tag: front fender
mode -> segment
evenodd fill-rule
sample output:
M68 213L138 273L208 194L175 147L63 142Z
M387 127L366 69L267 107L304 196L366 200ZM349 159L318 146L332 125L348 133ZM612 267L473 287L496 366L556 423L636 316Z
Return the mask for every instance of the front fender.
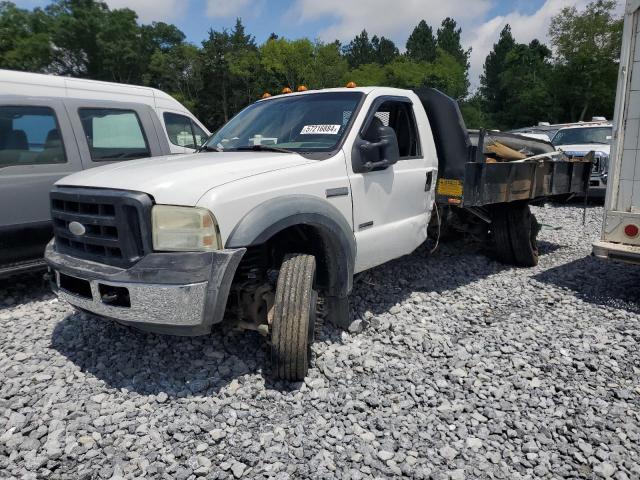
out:
M328 288L329 295L343 297L351 292L356 253L356 243L351 227L339 210L329 203L319 198L308 195L286 195L263 203L250 210L237 224L227 239L225 248L242 248L263 244L280 231L296 225L308 225L316 228L327 249L326 255L330 273L330 282Z

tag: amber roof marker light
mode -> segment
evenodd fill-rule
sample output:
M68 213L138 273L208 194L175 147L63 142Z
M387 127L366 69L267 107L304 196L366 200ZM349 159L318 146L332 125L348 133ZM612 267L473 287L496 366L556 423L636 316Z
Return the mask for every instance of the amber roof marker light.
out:
M296 90L297 92L301 92L306 91L309 89L304 85L299 85Z
M272 96L269 92L264 92L261 96L260 98L263 99L268 98Z
M356 82L350 81L346 84L346 88L356 88L357 86Z
M281 92L283 94L293 93L292 92L292 91L290 87L284 87Z

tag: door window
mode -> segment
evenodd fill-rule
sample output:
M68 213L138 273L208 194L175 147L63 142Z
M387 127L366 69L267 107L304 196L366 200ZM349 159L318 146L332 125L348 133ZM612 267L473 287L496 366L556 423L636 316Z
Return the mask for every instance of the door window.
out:
M191 124L193 129L195 140L195 145L198 147L202 145L208 138L208 136L206 132L196 124L192 121L191 120Z
M79 112L80 117L91 155L92 161L103 161L141 158L150 156L150 150L139 119L133 110L81 108Z
M395 131L398 143L400 159L414 158L421 156L419 140L415 118L413 112L411 103L407 102L392 100L388 100L381 104L374 114L376 120L386 126L390 126Z
M67 162L59 128L55 113L52 108L39 106L0 106L0 167L12 165L53 164Z
M207 138L207 134L187 116L166 112L163 115L168 136L171 143L178 146L195 149L201 145Z

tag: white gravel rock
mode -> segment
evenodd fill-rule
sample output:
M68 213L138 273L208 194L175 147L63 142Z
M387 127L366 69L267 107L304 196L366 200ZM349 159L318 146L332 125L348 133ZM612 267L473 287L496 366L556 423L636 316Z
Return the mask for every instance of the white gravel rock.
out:
M183 479L208 478L342 479L406 477L420 479L640 478L640 422L637 415L640 392L640 267L601 262L590 256L590 243L599 237L602 207L589 207L584 228L579 204L533 208L540 222L559 229L544 227L540 234L541 263L533 269L505 266L486 257L477 246L462 242L444 243L429 257L430 244L411 255L356 276L351 303L351 332L340 332L326 325L319 328L312 365L306 382L290 385L272 381L268 369L268 350L259 334L216 328L210 337L182 338L146 334L72 310L66 303L57 301L36 274L0 282L0 478L104 479L115 478Z

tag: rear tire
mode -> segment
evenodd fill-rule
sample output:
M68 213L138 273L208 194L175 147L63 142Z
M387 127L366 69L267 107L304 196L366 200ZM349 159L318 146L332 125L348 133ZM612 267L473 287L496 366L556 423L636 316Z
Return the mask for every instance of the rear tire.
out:
M531 212L528 204L519 204L514 206L509 211L509 222L510 236L516 265L527 267L532 267L538 265L539 253L537 243L537 237L540 227L535 216Z
M498 261L507 264L515 264L515 259L510 236L510 230L508 222L508 205L496 205L492 211L492 219L491 228L494 244L494 254Z
M272 364L274 376L280 379L290 381L300 381L304 379L307 373L311 353L310 348L313 341L317 299L317 293L314 289L315 272L316 266L315 259L312 255L300 254L293 254L285 257L278 276L272 322L271 344Z
M502 263L525 267L531 267L537 265L538 261L537 235L540 227L535 217L531 212L528 203L512 203L510 204L496 205L492 211L492 219L491 230L493 237L496 258Z

